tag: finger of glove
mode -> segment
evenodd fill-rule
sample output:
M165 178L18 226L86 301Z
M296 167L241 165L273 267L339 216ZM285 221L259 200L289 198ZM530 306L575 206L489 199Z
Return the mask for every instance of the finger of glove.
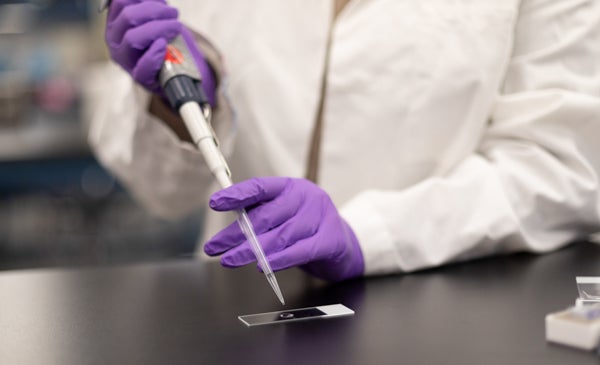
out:
M273 270L280 270L294 266L305 265L314 261L330 261L334 262L344 251L344 246L339 243L344 242L345 238L339 235L345 235L344 227L340 226L338 218L330 213L314 214L318 217L319 223L319 227L312 235L308 236L292 245L289 245L285 248L268 256Z
M209 240L205 244L203 249L206 254L210 256L214 256L222 254L222 253L243 243L246 239L241 230L236 220L235 221L217 233Z
M295 215L305 207L303 203L301 195L291 194L293 195L280 196L266 203L259 205L248 211L248 216L252 224L256 234L260 235L270 231L278 227L288 221L293 219ZM220 254L238 245L246 239L238 224L235 222L216 234L205 244L205 252L210 255L215 255ZM307 216L299 227L307 226L317 226L319 221L313 221L319 217L313 215Z
M160 91L160 87L158 79L158 75L163 63L167 46L167 42L164 38L159 38L147 49L139 59L136 65L131 72L132 77L139 83L150 91L155 93Z
M169 40L178 35L181 29L181 23L176 20L160 20L151 23L147 23L128 31L124 37L123 41L119 46L115 48L113 56L116 61L123 66L126 70L130 71L135 67L139 60L156 39L162 38Z
M151 1L131 5L123 9L119 15L112 21L107 24L107 29L106 36L110 45L117 45L121 43L128 30L135 28L143 24L150 23L159 20L174 20L178 18L178 10L163 3Z
M291 218L295 214L295 209L279 209L275 207L270 203L254 208L248 212L248 216L253 226L254 231L258 235L264 234L277 227ZM220 254L237 246L247 239L241 230L237 221L231 224L227 227L216 234L205 244L204 249L207 254L212 256ZM277 215L268 214L278 210Z
M318 241L315 235L313 235L297 242L294 244L280 251L270 254L267 258L273 271L278 271L293 267L304 265L320 259L318 246L323 243Z
M231 186L225 189L218 191L211 196L209 203L210 207L217 211L226 211L238 209L271 200L280 195L289 182L289 178L253 178Z
M183 27L182 32L182 36L191 54L194 59L200 73L202 79L201 81L201 85L208 99L209 104L215 108L216 102L216 78L209 64L207 63L201 50L197 45L193 35L186 27Z
M322 219L321 204L305 204L305 194L295 192L283 193L272 200L257 206L247 212L257 234L258 234L264 249L267 254L281 250L299 240L314 234L318 231ZM231 250L245 240L245 237L237 224L233 224L215 235L205 246L205 251L212 256ZM238 248L231 252L232 256L242 248Z
M248 241L244 241L243 243L225 254L221 257L220 261L223 266L233 268L247 265L248 264L257 261L256 257L250 247ZM230 252L232 251L236 251L232 254Z
M288 247L294 245L303 240L315 234L315 224L305 224L300 220L294 219L283 224L272 230L258 236L258 240L266 256L268 256L286 249ZM246 240L244 243L230 249L224 254L221 260L224 264L241 266L256 260L253 251Z
M115 20L125 8L134 5L141 3L145 3L156 2L166 4L166 0L112 0L108 9L107 22L111 22Z

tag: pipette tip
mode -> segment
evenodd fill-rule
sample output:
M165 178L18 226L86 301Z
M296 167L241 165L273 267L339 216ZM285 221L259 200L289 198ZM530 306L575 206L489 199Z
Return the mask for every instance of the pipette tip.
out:
M285 305L285 302L283 296L276 279L274 274L273 273L269 273L265 276L267 276L268 281L275 293L277 297L280 301L282 305Z

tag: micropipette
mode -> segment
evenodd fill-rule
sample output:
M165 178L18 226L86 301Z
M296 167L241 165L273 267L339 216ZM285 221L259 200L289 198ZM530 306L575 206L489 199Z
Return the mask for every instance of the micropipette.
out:
M181 35L169 42L163 64L159 74L159 80L172 108L178 110L195 144L202 154L211 172L221 187L226 188L232 185L231 174L228 166L218 146L216 136L210 124L211 114L211 108L201 87L202 78ZM249 218L245 209L238 209L237 214L237 221L270 285L281 303L285 304L282 294L274 274L259 243ZM100 5L99 10L105 10L110 4L111 0L103 0Z
M209 105L200 85L201 76L196 68L187 61L191 58L182 36L178 36L169 43L167 50L167 54L159 75L160 83L172 107L179 112L195 144L202 154L211 172L221 187L226 188L232 185L231 174L228 166L219 148L215 134L210 124L211 110ZM237 221L251 248L260 266L268 281L281 303L285 304L282 294L274 274L259 243L249 218L245 210L240 208L237 212Z

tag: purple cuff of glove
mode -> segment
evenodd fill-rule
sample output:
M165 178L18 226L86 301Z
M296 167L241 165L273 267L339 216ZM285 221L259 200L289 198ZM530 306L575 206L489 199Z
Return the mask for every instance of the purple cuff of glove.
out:
M364 259L359 242L350 226L342 219L346 229L346 234L347 238L351 244L352 249L348 251L347 257L332 265L328 265L324 268L320 268L315 265L300 266L303 270L319 278L331 281L340 281L362 276L365 268Z
M189 30L185 27L182 27L182 36L188 47L202 77L202 81L201 84L211 106L216 106L216 78L213 71L204 57L201 51L196 44L193 36Z
M363 276L365 267L364 258L359 242L354 232L345 220L344 221L348 231L348 235L351 242L353 248L352 251L354 254L351 260L349 260L348 270L343 276L340 280Z

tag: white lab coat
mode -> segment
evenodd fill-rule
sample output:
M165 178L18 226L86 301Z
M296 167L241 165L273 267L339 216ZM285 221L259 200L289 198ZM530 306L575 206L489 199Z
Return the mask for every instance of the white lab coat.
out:
M327 90L324 100L324 124L320 164L320 186L329 194L358 237L365 258L367 274L410 271L486 255L518 251L549 252L599 229L598 195L600 162L600 0L355 0L344 9L333 28ZM254 176L304 176L310 138L315 119L324 64L327 34L332 16L332 0L183 0L169 2L180 9L180 18L191 29L205 36L224 57L217 68L225 68L220 91L220 112L213 120L226 151L236 182ZM147 112L148 95L114 65L96 86L89 138L101 161L116 173L141 201L162 216L177 216L206 204L208 194L216 189L200 155ZM231 221L223 213L210 212L206 229L209 236Z

